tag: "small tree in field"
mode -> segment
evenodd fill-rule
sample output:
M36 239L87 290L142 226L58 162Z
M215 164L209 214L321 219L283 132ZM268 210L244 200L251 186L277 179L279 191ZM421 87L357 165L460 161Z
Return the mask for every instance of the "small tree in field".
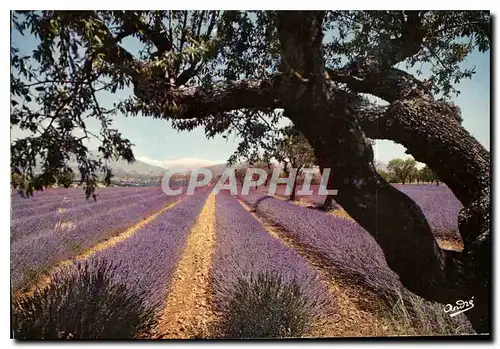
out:
M394 183L396 181L394 173L392 171L388 171L380 170L378 172L386 181L390 183Z
M267 161L260 159L252 158L246 163L241 165L236 169L235 174L235 178L242 186L245 179L248 169L253 168L257 168L261 169L265 171L267 175L266 180L263 185L267 185L267 184L271 177L273 171L273 167L271 163ZM258 174L253 174L251 180L257 181L259 177Z
M415 170L416 161L410 158L408 159L401 159L397 158L399 159L394 159L390 160L388 165L388 169L393 172L397 180L401 182L404 185L414 172Z
M284 136L278 143L274 156L283 165L283 170L288 177L291 169L297 169L297 175L294 181L292 191L290 195L290 200L293 201L296 199L296 189L298 176L302 169L315 165L317 161L314 155L314 151L306 138L302 134L291 127L287 127L282 130Z
M236 169L235 174L236 180L241 184L239 185L243 185L244 180L245 178L246 172L248 168L247 166L241 166Z
M431 183L436 182L436 185L439 185L439 179L435 173L427 166L424 166L419 172L419 176L422 182L429 182Z
M274 167L270 161L270 160L264 157L265 158L257 160L254 162L252 162L250 167L254 168L258 168L264 170L266 173L266 179L263 185L266 186L270 180ZM259 176L255 174L254 175L252 179L254 180L258 180Z
M62 185L65 188L69 188L73 183L75 179L75 175L73 171L69 169L69 170L62 172L58 177L57 181L58 185Z
M412 183L416 181L418 184L419 180L419 169L415 166L409 171L408 176L408 183Z

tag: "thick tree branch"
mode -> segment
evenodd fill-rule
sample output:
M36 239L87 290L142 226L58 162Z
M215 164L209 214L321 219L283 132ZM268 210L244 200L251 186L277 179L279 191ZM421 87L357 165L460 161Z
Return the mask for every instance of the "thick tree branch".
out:
M411 75L401 70L393 68L394 65L418 53L421 49L426 32L422 24L422 19L425 11L403 11L401 15L401 36L394 39L381 39L380 44L365 57L350 63L338 70L327 70L331 79L338 82L344 83L357 92L369 93L379 97L389 102L400 99L422 96L432 97L428 86Z
M422 18L425 11L404 11L401 32L402 35L398 38L389 40L387 46L383 41L374 53L381 64L386 67L390 67L416 54L420 51L426 32L422 25ZM406 20L404 20L404 15L406 15Z
M317 25L319 16L315 13L285 13L278 14L278 29L282 46L282 53L288 62L285 74L289 84L294 86L293 92L293 103L285 103L285 115L293 121L295 126L310 141L321 168L331 168L334 175L330 177L329 187L339 190L335 200L359 223L373 236L383 249L389 266L398 274L404 286L422 296L431 299L448 302L459 294L463 284L459 268L454 259L439 249L424 215L416 203L389 184L376 172L373 162L373 153L371 147L366 140L357 120L354 116L353 103L357 98L349 93L328 85L324 79L324 63L320 43L322 38ZM307 80L295 78L295 71L299 71Z
M480 143L476 140L461 126L457 108L445 102L425 99L417 99L395 101L390 106L365 108L358 112L358 119L365 133L369 138L378 139L389 139L405 146L415 159L429 165L432 170L436 172L439 178L447 184L464 206L466 206L479 195L484 186L489 186L489 154Z
M114 65L124 74L130 77L135 77L138 73L138 68L140 67L140 63L135 59L133 55L119 44L124 38L134 34L136 30L129 28L126 29L114 36L106 25L94 14L91 15L96 17L94 18L95 22L106 34L104 41L100 48L94 51L88 58L85 63L85 70L89 76L92 70L92 66L95 59L99 54L104 54L104 59L110 64ZM68 22L71 22L72 16L68 15L67 18Z
M463 270L461 274L466 276L464 280L457 280L457 276L448 270L448 277L451 283L460 283L466 297L481 295L482 301L475 310L468 314L477 329L487 331L489 324L484 315L489 309L489 288L491 253L490 200L491 182L490 153L461 126L456 108L443 102L419 98L415 99L395 101L389 107L374 107L357 111L358 119L368 137L376 139L390 139L406 147L416 160L426 163L451 190L464 206L459 215L458 220L459 231L464 241L464 252L454 257L459 260Z
M281 90L279 87L279 74L274 79L258 80L242 80L229 83L225 82L217 83L211 86L189 87L182 87L169 90L167 96L168 100L179 106L179 110L173 115L169 109L164 111L165 116L180 119L202 118L216 113L247 108L255 108L259 109L278 108L282 106L279 96Z
M374 62L367 58L363 61L359 61L338 70L327 69L330 79L340 83L344 83L353 90L359 93L367 93L378 97L388 102L392 102L396 100L419 97L433 98L430 90L430 86L424 82L419 80L412 75L404 71L394 68L382 70Z
M390 107L363 108L351 112L357 116L355 123L349 115L338 117L342 104L327 103L327 108L311 108L310 98L304 107L290 103L288 94L301 88L286 90L289 84L281 81L287 77L276 77L273 85L272 80L240 81L230 84L220 83L211 88L195 88L175 89L175 100L181 107L181 113L175 117L188 119L207 116L217 112L256 107L285 107L286 114L313 145L322 168L329 167L336 173L330 186L340 191L335 199L363 226L372 233L384 250L389 264L399 275L405 286L429 298L447 302L452 298L462 294L463 289L484 279L475 276L464 285L463 274L478 275L476 268L487 270L489 239L489 214L484 215L489 199L489 154L460 124L458 110L447 103L425 98L418 98L394 101ZM376 172L373 166L373 155L367 146L360 143L363 139L361 128L370 139L390 139L405 146L416 159L429 165L450 188L464 205L460 218L460 232L465 241L466 252L462 255L439 250L424 216L416 204L384 181ZM346 100L342 91L331 92L331 100ZM418 278L407 270L425 270L423 278ZM397 216L402 219L401 224L379 224L376 222L394 221ZM303 82L290 74L289 78L301 87ZM322 117L320 112L330 115Z

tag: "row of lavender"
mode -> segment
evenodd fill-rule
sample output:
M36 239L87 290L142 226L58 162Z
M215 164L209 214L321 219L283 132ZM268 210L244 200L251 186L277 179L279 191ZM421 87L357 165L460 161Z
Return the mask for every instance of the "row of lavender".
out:
M463 207L459 200L455 196L451 190L446 185L413 185L393 185L399 190L407 195L419 205L426 217L432 229L435 236L446 237L459 237L458 232L458 222L457 218L459 212Z
M13 328L16 338L31 339L53 339L57 338L96 339L150 338L155 335L158 316L164 308L166 297L169 292L173 275L185 245L188 234L203 206L209 193L206 188L197 191L195 196L189 196L149 222L129 237L108 248L96 252L88 259L77 262L55 272L50 286L33 294L15 298L13 304Z
M133 196L110 199L104 206L98 207L83 215L75 216L73 222L64 220L65 224L57 224L56 227L36 230L27 235L17 234L17 238L11 242L11 272L12 288L16 290L24 287L58 263L74 256L104 240L126 229L135 223L157 211L169 204L178 200L180 196L167 196L158 191L152 197L148 190L140 200ZM58 217L47 214L54 219ZM47 223L41 223L42 227Z
M421 184L423 185L411 184L404 185L396 184L393 186L407 195L419 205L426 217L435 235L443 237L458 237L458 226L457 217L460 210L463 207L460 202L446 185L435 185ZM308 201L316 205L322 205L325 199L326 195L318 195L318 186L311 186L311 190L313 191L313 195L298 195L297 197ZM285 192L285 186L277 186L276 194L282 197L286 197ZM259 191L264 193L263 189ZM298 186L297 190L301 189Z
M107 212L115 210L125 204L133 202L136 203L154 199L165 194L158 190L145 190L141 192L126 193L124 194L117 193L111 194L103 199L96 202L92 200L84 201L79 197L75 199L65 198L55 204L45 205L34 205L34 208L14 211L11 217L11 237L14 242L17 238L25 237L33 233L39 233L54 229L57 224L73 222L95 215L103 214Z
M82 189L75 191L71 188L65 189L61 189L58 194L50 197L32 197L19 200L11 200L11 214L12 218L17 218L26 215L30 215L35 213L42 208L48 210L55 208L64 202L70 202L79 205L87 203L93 203L118 197L148 192L153 193L161 191L160 187L149 187L147 188L101 188L98 193L95 200L92 197L87 199ZM101 191L104 189L108 189L105 191Z
M91 259L98 260L108 260L117 266L117 276L120 282L147 296L147 301L162 310L170 286L171 280L185 245L187 237L203 207L210 192L207 187L197 191L195 195L185 197L185 199L137 231L134 235L110 248L106 249L95 254Z
M84 193L83 188L79 187L77 188L51 188L38 192L34 192L33 196L29 197L23 197L16 193L11 195L11 205L14 210L29 207L35 204L40 204L55 203L64 198L87 200ZM105 187L96 189L96 199L98 200L106 197L110 195L118 194L121 195L129 193L134 193L142 192L145 190L154 190L160 187ZM89 200L93 200L91 197Z
M387 265L384 254L377 242L358 224L352 220L325 214L319 211L304 208L275 198L256 193L252 193L240 198L255 209L257 213L263 216L274 224L283 228L290 238L323 260L324 266L334 273L340 272L357 280L374 291L381 295L391 295L400 288L401 284L398 277Z
M271 236L257 220L239 204L236 198L223 191L216 198L216 247L214 255L212 279L216 306L220 311L227 309L228 303L233 299L241 280L247 281L259 274L281 275L282 280L285 284L294 280L299 283L308 309L315 315L325 314L333 307L326 288L317 272L310 268L305 259L298 254L298 252L285 246L277 239Z

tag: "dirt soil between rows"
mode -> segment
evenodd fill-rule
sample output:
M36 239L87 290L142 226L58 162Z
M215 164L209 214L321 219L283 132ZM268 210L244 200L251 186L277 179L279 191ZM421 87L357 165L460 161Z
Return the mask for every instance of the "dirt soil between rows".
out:
M185 249L179 263L167 298L166 307L161 317L157 330L157 338L172 339L205 338L210 336L209 326L215 318L212 305L213 301L210 278L212 258L215 244L215 196L211 193L188 237Z

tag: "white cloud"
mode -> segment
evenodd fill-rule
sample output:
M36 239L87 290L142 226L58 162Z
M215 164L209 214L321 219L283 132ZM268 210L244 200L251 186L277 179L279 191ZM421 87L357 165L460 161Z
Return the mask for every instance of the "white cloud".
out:
M218 164L225 163L225 161L221 160L220 161L201 158L190 158L190 157L170 159L161 159L163 160L149 158L144 156L137 156L136 159L143 162L168 169L180 168L185 169L194 169L213 165Z

